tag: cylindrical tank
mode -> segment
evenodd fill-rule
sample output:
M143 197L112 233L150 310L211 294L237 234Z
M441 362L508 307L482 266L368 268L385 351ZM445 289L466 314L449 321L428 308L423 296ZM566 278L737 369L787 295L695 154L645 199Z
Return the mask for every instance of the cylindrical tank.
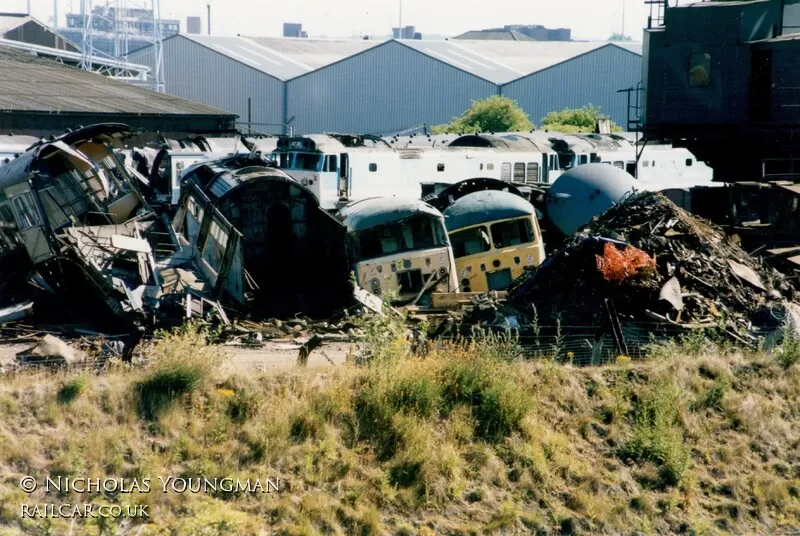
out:
M578 166L561 175L552 185L547 196L547 216L556 228L568 236L574 234L578 229L622 200L628 195L636 190L636 183L634 178L624 170L608 164L593 163Z

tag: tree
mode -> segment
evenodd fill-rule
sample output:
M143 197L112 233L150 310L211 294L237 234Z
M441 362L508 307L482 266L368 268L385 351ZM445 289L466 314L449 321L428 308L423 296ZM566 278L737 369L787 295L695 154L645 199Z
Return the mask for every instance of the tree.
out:
M548 130L567 133L595 132L597 119L608 119L607 115L601 114L599 108L590 104L578 109L564 109L558 112L554 111L550 112L542 120L543 127ZM612 121L611 126L611 131L622 131L622 128Z
M524 111L517 105L516 101L505 97L495 95L482 100L473 100L471 106L459 117L454 117L450 123L431 127L434 134L446 133L506 132L511 131L527 131L535 128Z
M608 39L608 41L633 41L633 40L630 36L624 35L620 33L613 33Z

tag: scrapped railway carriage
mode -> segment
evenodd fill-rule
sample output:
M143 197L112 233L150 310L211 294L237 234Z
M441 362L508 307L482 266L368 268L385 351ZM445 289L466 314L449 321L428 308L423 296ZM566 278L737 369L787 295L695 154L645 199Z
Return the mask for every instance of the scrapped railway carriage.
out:
M9 255L19 255L19 244L24 248L24 257L14 263L20 281L35 271L50 288L59 293L69 306L70 314L95 313L109 309L112 315L98 315L108 321L111 328L123 327L124 322L113 322L113 316L121 318L134 311L141 311L142 294L153 278L153 267L143 259L150 247L140 234L148 228L147 216L152 214L138 189L138 185L115 154L114 144L132 134L128 126L120 124L98 124L79 129L56 138L42 140L19 157L0 168L0 219L3 229L4 265L8 264ZM122 303L127 295L127 305Z
M327 315L347 305L352 296L345 245L346 230L341 223L321 208L313 193L280 170L265 165L256 158L233 157L217 161L198 164L187 171L184 177L181 204L172 226L193 245L205 275L239 304L263 315L274 316L290 316L300 312L313 316Z
M359 286L379 296L390 297L397 302L406 302L415 299L430 291L454 292L457 285L454 261L442 214L425 202L382 197L353 202L340 210L339 214L347 229L349 255Z
M492 290L505 290L514 279L521 275L525 267L535 267L543 262L545 255L542 237L534 207L521 196L510 192L495 190L475 191L459 198L444 210L444 217L455 260L459 283L459 290L463 292L484 292Z
M134 216L136 209L143 205L143 200L126 169L116 157L111 143L132 134L127 126L116 124L102 124L87 127L41 143L0 168L0 217L5 223L16 227L34 264L49 260L57 256L58 246L54 235L61 230L78 223L87 225L120 224Z

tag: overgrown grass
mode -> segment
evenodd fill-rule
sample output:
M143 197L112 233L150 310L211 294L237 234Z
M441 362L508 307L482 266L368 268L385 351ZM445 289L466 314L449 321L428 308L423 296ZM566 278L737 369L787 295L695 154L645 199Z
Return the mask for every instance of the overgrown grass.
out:
M791 341L772 354L736 352L689 340L646 362L624 360L603 368L574 368L549 361L521 362L515 338L432 345L427 355L415 356L399 330L370 334L373 353L367 363L316 371L300 370L279 374L246 374L219 367L224 358L199 330L191 328L162 337L151 349L153 361L142 369L116 365L100 376L73 376L33 373L0 378L0 476L0 520L0 533L111 534L517 534L751 533L800 525L800 474L798 468L800 364L788 358ZM149 504L151 519L105 521L105 529L88 520L53 519L48 530L40 520L19 519L20 503L54 501L39 491L29 496L19 490L20 474L141 478L171 475L187 478L272 478L281 480L281 493L160 493L103 497L66 494L58 501Z
M151 420L156 419L167 410L176 399L193 391L210 378L212 373L220 362L221 357L217 351L207 344L207 335L192 324L175 333L162 334L162 340L155 346L153 363L143 378L134 384L134 388L139 414L145 419Z

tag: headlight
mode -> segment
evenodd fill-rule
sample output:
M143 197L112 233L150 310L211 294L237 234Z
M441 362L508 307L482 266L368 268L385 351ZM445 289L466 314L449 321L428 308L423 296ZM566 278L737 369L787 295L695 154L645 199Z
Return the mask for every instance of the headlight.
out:
M441 267L439 270L439 275L442 277L446 276L448 272L446 268L445 267Z
M376 278L375 278L371 280L371 284L373 288L378 288L380 287L380 283L378 279Z

